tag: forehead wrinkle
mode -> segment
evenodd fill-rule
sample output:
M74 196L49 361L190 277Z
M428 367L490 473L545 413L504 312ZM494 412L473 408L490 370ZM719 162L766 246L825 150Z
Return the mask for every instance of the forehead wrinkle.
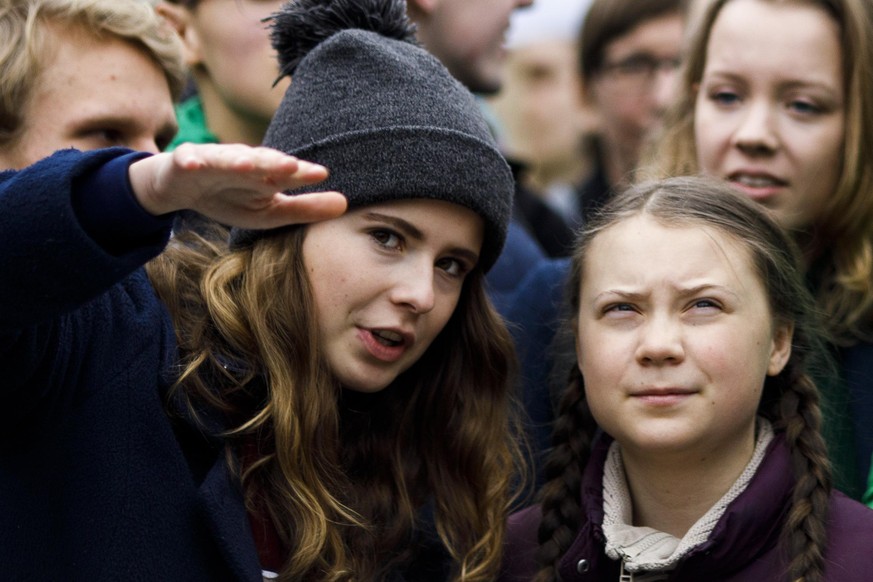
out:
M710 282L694 283L686 285L680 283L676 277L699 279L700 275L696 273L690 273L686 270L679 275L674 271L669 277L660 282L684 295L692 294L703 287L719 288L736 296L740 295L737 291L750 291L745 278L740 273L735 262L729 255L726 245L732 245L744 260L748 261L751 273L760 283L760 277L750 249L732 234L706 224L673 223L650 214L636 214L626 220L642 218L652 221L667 229L700 231L708 239L714 252L720 256L739 288L735 291L725 285ZM627 222L622 220L596 235L583 259L582 268L582 284L587 278L584 273L590 268L588 259L594 247L603 245L601 235L611 231L613 227ZM615 293L625 297L640 298L649 294L633 290L636 284L632 283L622 287L614 286L597 294L596 298L608 293Z

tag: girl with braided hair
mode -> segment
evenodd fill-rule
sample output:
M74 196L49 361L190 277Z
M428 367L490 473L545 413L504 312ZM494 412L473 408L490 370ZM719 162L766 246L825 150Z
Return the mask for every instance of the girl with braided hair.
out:
M574 256L569 290L577 359L561 402L539 504L511 516L501 581L761 581L866 581L873 568L873 511L832 488L829 464L820 429L819 395L810 372L827 373L830 365L793 241L760 207L717 180L687 177L643 183L614 198L580 236Z

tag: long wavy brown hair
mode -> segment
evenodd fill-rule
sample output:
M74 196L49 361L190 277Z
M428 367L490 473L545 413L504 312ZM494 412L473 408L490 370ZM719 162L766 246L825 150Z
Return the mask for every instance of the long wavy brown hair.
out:
M468 582L492 580L498 570L506 513L519 483L518 470L523 464L518 438L521 433L511 388L515 365L512 339L484 293L483 275L478 269L469 274L453 316L419 361L377 395L363 395L343 390L332 377L319 346L315 306L300 251L307 230L305 225L262 238L248 249L228 251L220 238L183 235L173 241L167 252L149 265L149 275L174 319L183 360L176 390L195 417L201 410L218 411L230 422L225 437L229 461L238 468L248 507L271 520L288 552L280 580L377 580L410 563L428 529L454 564L450 579ZM433 508L433 524L421 518L425 505ZM239 464L237 460L247 450L250 461Z
M842 346L873 339L873 162L873 99L873 74L869 65L873 60L873 3L866 0L760 0L767 2L816 6L839 24L846 103L846 121L841 174L836 189L827 199L827 205L802 243L804 255L822 269L815 291L817 302L829 316L827 325L835 341ZM667 114L663 131L646 156L639 176L640 180L664 177L695 174L699 172L694 134L694 109L697 90L702 78L707 58L707 47L712 27L721 10L730 0L707 0L709 4L689 39L677 102Z
M827 541L826 528L831 481L830 467L821 431L820 397L811 373L832 370L833 364L825 345L815 304L803 281L799 251L791 239L762 209L721 182L704 178L686 177L639 184L609 202L601 214L588 224L576 245L567 289L573 314L578 314L581 280L588 248L597 235L618 222L637 215L647 215L668 226L711 227L736 240L749 251L755 269L766 291L774 323L793 324L792 352L784 369L776 376L766 378L757 413L772 422L775 430L785 435L796 480L789 509L782 527L786 579L795 582L816 582L822 579ZM567 368L566 384L553 431L553 446L544 468L546 483L541 491L542 518L538 532L539 546L537 556L540 567L534 582L554 582L557 578L557 565L574 540L582 520L581 492L582 474L598 429L585 398L584 380L574 360ZM569 321L563 330L572 346L575 321Z

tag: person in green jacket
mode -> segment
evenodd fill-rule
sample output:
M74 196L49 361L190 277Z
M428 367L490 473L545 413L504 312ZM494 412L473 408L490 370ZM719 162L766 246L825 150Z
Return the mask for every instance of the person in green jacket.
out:
M870 474L868 478L868 485L867 490L863 498L863 502L872 508L873 508L873 459L871 459L871 469Z
M190 71L192 94L175 108L180 129L166 150L171 151L183 143L239 143L258 146L290 82L286 76L278 82L279 68L264 19L279 10L282 0L242 0L232 1L164 0L155 7L177 31L182 42L185 59Z

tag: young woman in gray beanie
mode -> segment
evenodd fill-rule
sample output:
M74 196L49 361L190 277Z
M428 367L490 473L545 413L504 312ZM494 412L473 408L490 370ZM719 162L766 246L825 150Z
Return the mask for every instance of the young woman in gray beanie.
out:
M152 157L117 149L85 154L67 150L22 171L0 175L0 345L7 375L2 390L0 468L0 562L13 579L296 580L490 580L496 576L519 455L510 395L513 348L506 329L487 301L482 278L503 247L513 182L471 95L430 55L413 43L402 0L296 1L272 19L273 37L283 69L294 78L264 142L269 148L192 144ZM167 243L174 212L190 208L233 227L229 246L181 231Z

